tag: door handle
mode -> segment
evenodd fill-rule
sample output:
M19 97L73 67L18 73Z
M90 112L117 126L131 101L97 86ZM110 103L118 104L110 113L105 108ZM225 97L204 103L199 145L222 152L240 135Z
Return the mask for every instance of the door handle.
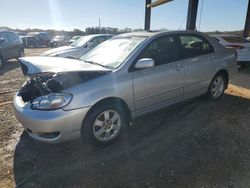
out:
M210 59L212 62L216 59L215 58L214 56L211 56Z
M175 66L177 71L179 71L181 69L181 65L179 64Z

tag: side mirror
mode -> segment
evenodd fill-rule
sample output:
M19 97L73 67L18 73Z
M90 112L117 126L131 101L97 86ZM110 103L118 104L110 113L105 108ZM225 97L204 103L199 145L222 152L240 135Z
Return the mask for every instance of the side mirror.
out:
M138 69L142 69L154 67L155 64L153 59L149 58L145 58L138 60L135 65L135 68Z
M0 43L2 43L6 40L4 38L0 38Z

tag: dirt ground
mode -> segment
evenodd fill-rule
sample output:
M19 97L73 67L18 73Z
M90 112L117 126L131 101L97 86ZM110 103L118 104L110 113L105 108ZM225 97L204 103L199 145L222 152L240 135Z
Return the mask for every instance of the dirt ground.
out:
M29 138L14 116L12 106L12 99L15 92L23 83L25 79L16 60L8 61L0 73L0 187L101 187L180 187L250 187L250 69L241 70L232 81L224 97L219 102L214 102L204 97L200 97L144 116L136 120L133 125L128 128L127 133L120 141L105 148L86 148L82 147L79 140L59 145L47 145L36 142ZM37 55L46 50L47 49L26 49L26 56Z

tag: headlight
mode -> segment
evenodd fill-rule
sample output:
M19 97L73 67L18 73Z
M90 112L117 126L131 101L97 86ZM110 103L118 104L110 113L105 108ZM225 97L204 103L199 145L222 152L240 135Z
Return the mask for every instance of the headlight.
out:
M31 108L33 109L46 110L53 110L62 108L69 104L72 98L72 95L68 94L60 93L53 93L51 94L35 98L32 102Z

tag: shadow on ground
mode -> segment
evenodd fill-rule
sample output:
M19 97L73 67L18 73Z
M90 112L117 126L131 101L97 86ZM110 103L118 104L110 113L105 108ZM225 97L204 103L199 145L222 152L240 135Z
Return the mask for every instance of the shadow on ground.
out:
M113 144L105 148L87 148L82 146L78 140L73 142L60 145L49 145L37 143L32 140L23 132L19 142L16 147L14 158L14 176L17 187L167 187L244 187L250 184L250 124L249 120L250 110L250 100L232 96L226 95L218 102L213 102L202 97L194 99L184 103L146 115L136 120L133 126L129 127L125 136L121 138L119 142Z

